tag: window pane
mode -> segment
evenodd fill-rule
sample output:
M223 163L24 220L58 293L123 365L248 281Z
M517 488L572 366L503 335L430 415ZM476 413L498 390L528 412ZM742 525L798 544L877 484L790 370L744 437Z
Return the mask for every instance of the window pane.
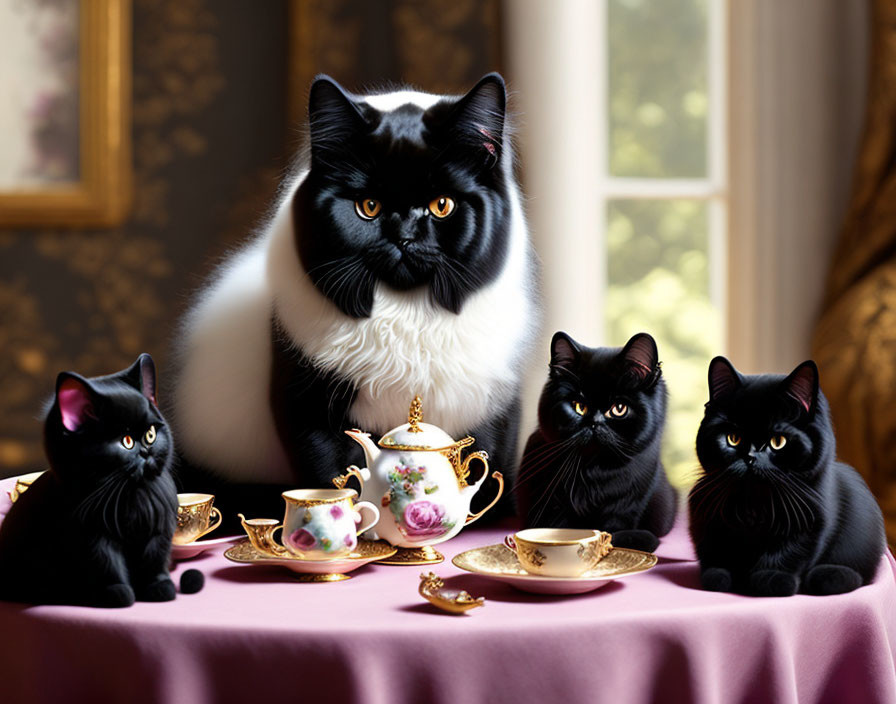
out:
M709 254L709 202L694 200L616 200L608 202L607 239L608 257L607 334L610 345L623 345L634 333L648 331L656 340L669 393L663 457L670 480L677 486L693 483L698 465L694 449L696 434L707 397L706 374L709 360L722 350L722 332L719 313L710 297Z
M619 177L658 177L689 178L704 177L707 173L707 33L707 0L608 0L609 81L609 174Z

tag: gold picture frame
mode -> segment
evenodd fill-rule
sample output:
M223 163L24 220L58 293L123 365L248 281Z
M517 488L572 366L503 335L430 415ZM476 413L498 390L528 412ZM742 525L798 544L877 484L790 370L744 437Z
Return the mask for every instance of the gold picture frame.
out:
M78 127L78 177L71 181L0 191L0 227L69 226L73 227L112 226L123 221L130 205L133 187L130 126L131 80L131 0L78 0Z

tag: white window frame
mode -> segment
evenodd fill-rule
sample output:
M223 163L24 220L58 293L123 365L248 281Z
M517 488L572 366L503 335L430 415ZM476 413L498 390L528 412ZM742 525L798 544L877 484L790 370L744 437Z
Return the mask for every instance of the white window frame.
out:
M542 261L542 287L546 305L540 351L557 328L598 344L604 337L605 266L605 240L606 200L618 197L693 197L710 201L710 223L711 241L711 294L727 321L724 352L745 372L785 371L807 357L831 254L848 195L852 161L863 114L869 11L865 2L843 3L839 0L712 0L710 42L726 42L724 47L712 44L709 80L710 115L726 115L722 121L710 119L708 180L678 182L605 178L606 159L606 0L504 0L508 78L519 116L518 127L524 167L523 176L533 240ZM532 398L543 380L540 363L529 388ZM587 305L570 305L570 301L588 301Z

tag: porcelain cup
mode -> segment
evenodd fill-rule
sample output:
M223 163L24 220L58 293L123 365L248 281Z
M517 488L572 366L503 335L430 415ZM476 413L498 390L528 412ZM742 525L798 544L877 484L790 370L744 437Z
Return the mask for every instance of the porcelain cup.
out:
M213 506L214 495L198 493L178 493L178 502L177 524L172 542L177 545L183 545L194 541L218 527L223 519L219 510Z
M358 493L351 489L297 489L282 493L286 506L281 540L288 551L301 559L314 560L334 559L350 554L357 546L357 536L377 523L380 515L376 506L369 502L355 502Z
M598 530L576 529L534 528L520 531L511 536L507 536L504 541L505 545L516 552L520 565L530 574L549 577L578 577L594 567L612 548L610 534Z

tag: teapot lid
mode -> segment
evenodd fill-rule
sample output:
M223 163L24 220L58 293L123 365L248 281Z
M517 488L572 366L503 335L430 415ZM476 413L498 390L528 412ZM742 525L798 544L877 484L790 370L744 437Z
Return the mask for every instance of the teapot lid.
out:
M434 425L422 422L423 415L421 398L418 394L411 403L407 423L394 428L385 434L378 443L381 448L392 450L444 450L452 447L457 444L445 431Z

